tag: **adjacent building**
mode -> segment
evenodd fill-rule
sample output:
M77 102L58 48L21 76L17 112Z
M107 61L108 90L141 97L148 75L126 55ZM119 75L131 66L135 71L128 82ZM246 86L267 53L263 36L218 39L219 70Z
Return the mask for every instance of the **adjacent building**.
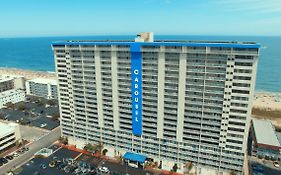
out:
M57 99L57 81L53 79L52 79L36 78L38 79L27 80L26 83L26 91L27 95L32 95L42 97L48 99Z
M20 141L21 137L19 127L19 125L17 124L12 123L8 124L4 123L0 123L0 153L5 152L3 151L7 150L13 146L15 146L17 141Z
M270 160L281 160L281 153L280 155L281 150L281 146L280 141L278 135L281 135L275 131L275 127L273 125L270 120L264 120L254 119L252 120L251 133L250 131L252 139L253 137L251 151L253 156L256 156L260 158L264 158Z
M1 76L0 81L0 92L2 92L13 89L14 88L13 79L14 78L5 78L7 77L3 78Z
M0 93L8 90L17 89L25 89L25 83L24 85L25 80L23 76L4 75L1 75L0 78Z
M11 89L13 90L8 90L0 93L0 109L4 107L7 103L17 103L23 101L25 101L25 91L23 90L17 89L19 90Z
M82 148L87 143L95 143L102 142L112 156L129 152L146 156L162 164L162 168L170 170L176 162L181 171L185 163L192 162L198 169L207 168L217 173L234 171L242 174L253 96L255 87L256 73L260 45L255 43L194 41L153 41L152 34L138 36L135 41L69 41L52 43L55 57L61 117L62 135L67 136L70 143Z

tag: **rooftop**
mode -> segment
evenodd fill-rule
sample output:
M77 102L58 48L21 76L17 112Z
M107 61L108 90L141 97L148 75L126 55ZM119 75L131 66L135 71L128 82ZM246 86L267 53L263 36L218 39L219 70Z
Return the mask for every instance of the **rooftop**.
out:
M0 83L13 80L15 78L9 77L0 77Z
M9 133L15 129L15 124L12 124L0 123L0 137L3 135L7 134L8 133Z
M144 46L142 45L149 46L180 46L201 47L217 47L238 48L260 48L261 45L254 42L240 42L234 41L230 42L220 41L183 41L163 40L159 40L152 42L136 42L132 40L124 40L120 41L116 40L97 40L91 41L93 40L85 41L87 40L83 40L79 41L61 41L51 43L54 47L58 46L73 45L139 45Z
M267 145L280 147L280 143L279 142L276 134L275 129L270 120L267 120L253 119L253 125L256 138L256 140L258 144L262 144Z
M45 84L57 85L57 81L54 79L39 78L34 79L28 80L28 82L32 82L36 83Z
M0 93L0 98L15 94L20 93L24 93L24 91L19 89L16 90L14 89L10 90L8 90Z

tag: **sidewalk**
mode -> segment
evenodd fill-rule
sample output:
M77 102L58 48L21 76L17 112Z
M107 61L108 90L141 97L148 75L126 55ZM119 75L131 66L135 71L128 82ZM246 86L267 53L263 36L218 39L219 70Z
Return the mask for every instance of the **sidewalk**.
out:
M14 146L12 147L0 154L0 157L4 157L12 153L21 148L25 146L27 146L32 142L28 142L23 145L19 147L18 146Z
M114 158L111 158L107 156L103 156L98 153L93 154L90 152L86 151L82 149L77 148L73 145L66 145L59 143L57 143L57 145L70 150L73 151L82 153L90 156L94 156L95 157L103 160L106 161L117 164L120 164L120 162ZM167 170L162 170L150 168L146 168L148 169L144 169L150 172L155 174L172 175L182 175L184 174L169 171Z

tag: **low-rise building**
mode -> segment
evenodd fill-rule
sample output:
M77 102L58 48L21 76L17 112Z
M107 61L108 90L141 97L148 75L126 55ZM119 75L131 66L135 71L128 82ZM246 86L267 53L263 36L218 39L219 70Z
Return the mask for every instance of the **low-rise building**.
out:
M34 79L26 81L26 91L27 95L32 95L42 97L48 99L57 99L57 81L53 79L48 79L36 78L38 79Z
M265 120L253 119L252 122L251 132L252 140L252 152L251 150L252 155L262 158L274 160L280 160L281 158L280 152L281 148L281 145L278 139L277 134L273 125L270 120Z
M19 89L17 90L12 89L12 90L5 91L0 93L0 109L4 107L7 103L17 103L23 101L25 101L25 91Z
M19 127L19 125L14 123L7 124L5 123L0 123L0 153L1 153L13 146L15 146L17 141L19 141L21 138Z
M25 80L23 76L6 75L1 75L0 78L0 92L3 92L8 90L17 89L25 89Z
M13 82L13 78L2 78L1 76L0 81L0 92L2 92L13 89L14 85Z

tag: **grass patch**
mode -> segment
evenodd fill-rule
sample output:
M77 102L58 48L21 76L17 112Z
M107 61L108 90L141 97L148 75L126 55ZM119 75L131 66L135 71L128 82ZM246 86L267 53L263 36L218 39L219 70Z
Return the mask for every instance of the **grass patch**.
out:
M281 118L281 111L279 110L270 110L258 108L253 108L252 111L252 116L253 114L255 118L259 118L272 119L272 120Z

